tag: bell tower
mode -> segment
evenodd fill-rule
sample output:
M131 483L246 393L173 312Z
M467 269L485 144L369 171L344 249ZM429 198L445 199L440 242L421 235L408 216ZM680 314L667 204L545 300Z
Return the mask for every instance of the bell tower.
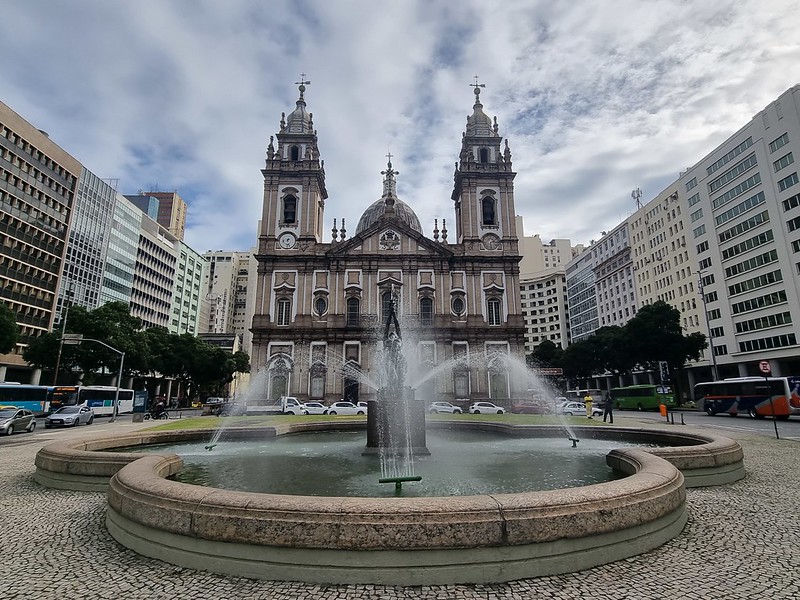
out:
M517 233L516 229L513 181L516 174L512 169L511 154L507 140L502 147L503 138L499 135L496 117L492 120L484 113L480 97L481 89L485 87L475 75L475 82L469 86L474 88L475 101L472 114L467 117L466 129L462 136L462 147L455 168L452 198L454 202L456 229L456 242L465 244L467 250L501 250L512 253L517 253Z
M291 252L300 246L322 242L324 209L327 192L325 184L324 161L320 160L317 135L313 125L313 114L307 111L304 95L309 82L302 73L298 83L299 95L295 109L287 116L282 113L277 141L271 135L267 151L265 168L261 170L264 178L264 195L261 228L259 232L259 253Z

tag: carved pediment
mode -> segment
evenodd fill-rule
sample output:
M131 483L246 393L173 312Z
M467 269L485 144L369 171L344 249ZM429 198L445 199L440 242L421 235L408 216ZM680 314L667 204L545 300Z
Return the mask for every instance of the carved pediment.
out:
M449 260L454 254L447 245L432 240L426 237L399 220L386 217L346 241L335 243L327 253L330 258L341 258L350 255L377 255L396 256L410 254L442 257Z

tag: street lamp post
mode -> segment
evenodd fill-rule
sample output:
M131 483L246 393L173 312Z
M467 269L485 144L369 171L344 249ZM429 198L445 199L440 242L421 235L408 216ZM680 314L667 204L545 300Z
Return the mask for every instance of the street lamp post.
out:
M120 355L120 362L114 401L112 411L112 415L109 421L111 424L115 421L118 414L118 409L119 395L124 364L125 352L119 350L102 341L95 339L85 338L80 334L73 334L69 337L66 335L62 336L62 344L71 345L79 345L85 341L98 343L104 346L110 350Z
M702 301L704 316L709 338L709 349L712 367L712 374L714 382L718 379L716 360L713 343L713 334L710 325L705 295L704 296L703 279L703 271L701 270L697 272L698 274L698 291Z

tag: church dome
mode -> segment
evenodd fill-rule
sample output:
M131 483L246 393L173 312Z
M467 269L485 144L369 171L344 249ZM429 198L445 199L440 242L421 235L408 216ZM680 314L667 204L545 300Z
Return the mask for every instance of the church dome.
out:
M382 217L386 210L387 205L385 199L381 198L370 205L362 215L360 219L356 230L356 234L368 228ZM395 198L394 209L397 218L416 231L422 233L420 222L417 216L411 208L404 202Z
M420 222L417 216L408 204L396 197L396 182L394 176L399 173L393 170L391 162L389 160L387 170L381 173L385 176L383 184L384 188L382 197L370 205L362 215L356 229L356 234L368 228L378 221L388 212L417 232L422 233Z

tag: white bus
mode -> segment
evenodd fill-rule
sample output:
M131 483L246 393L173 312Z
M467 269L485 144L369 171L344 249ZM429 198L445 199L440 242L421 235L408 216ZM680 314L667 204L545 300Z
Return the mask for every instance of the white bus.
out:
M565 392L566 398L570 401L574 401L583 402L585 397L587 394L591 395L594 403L600 403L603 401L604 393L602 390L594 388L568 390Z
M117 392L117 388L113 386L78 386L77 404L85 404L94 410L96 416L112 416L114 402ZM130 389L121 389L119 391L119 396L118 413L131 413L133 409L134 390Z

